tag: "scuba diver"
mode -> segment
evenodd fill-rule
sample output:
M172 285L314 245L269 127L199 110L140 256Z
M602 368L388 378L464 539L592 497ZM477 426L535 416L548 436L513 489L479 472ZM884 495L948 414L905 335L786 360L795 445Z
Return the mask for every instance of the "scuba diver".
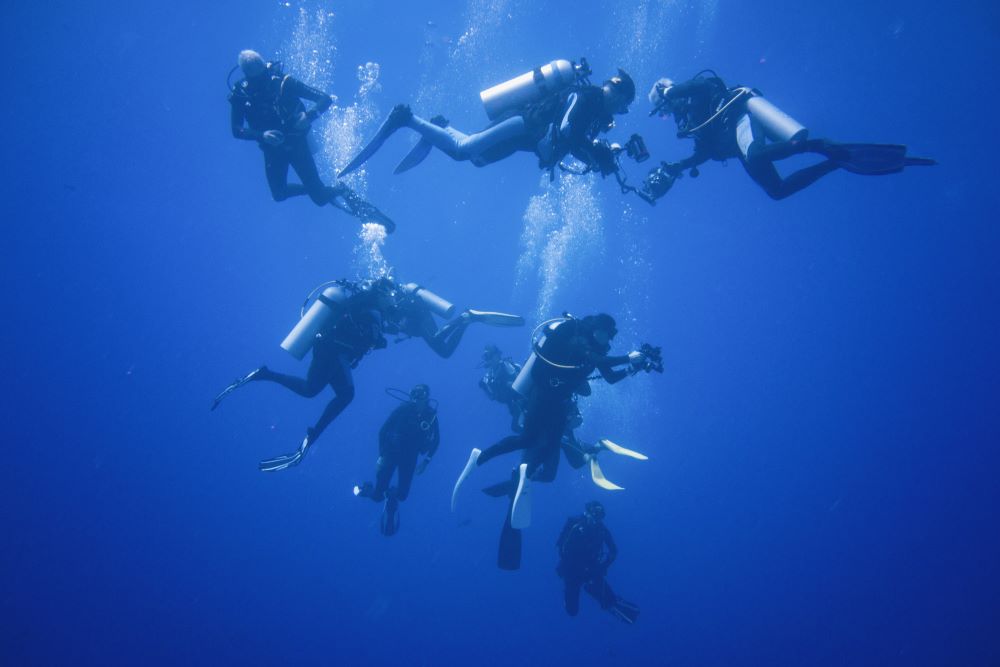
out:
M544 330L540 338L532 341L533 350L511 387L525 399L523 431L506 437L484 450L474 448L453 489L451 506L454 512L459 488L474 469L503 454L523 450L521 464L513 470L511 480L486 491L491 495L507 495L511 502L502 534L498 563L502 569L517 569L520 564L520 530L531 524L530 481L551 482L555 477L558 466L562 439L575 408L574 395L590 395L589 377L595 370L611 385L641 371L663 372L659 349L646 345L639 351L620 356L609 356L610 343L617 333L615 321L609 314L597 314L578 319L568 315L541 323L534 333Z
M371 350L386 348L387 343L383 333L383 312L392 307L391 285L381 279L358 284L341 281L325 289L282 343L281 347L300 360L312 349L312 358L305 378L278 373L263 365L235 381L215 397L211 409L215 409L225 397L249 382L274 382L306 398L316 397L327 384L334 390L335 396L328 404L315 425L309 428L298 450L293 453L259 462L260 471L278 471L297 465L322 433L353 400L355 392L352 371Z
M427 120L413 114L408 105L397 105L369 143L337 176L342 177L359 168L376 153L385 141L400 128L407 127L419 133L422 139L399 164L394 173L401 173L421 163L433 148L437 148L456 161L471 161L478 168L506 158L518 151L531 152L537 156L540 168L552 171L567 155L571 155L590 167L607 160L610 150L607 143L596 139L614 126L613 116L626 113L635 96L635 86L630 76L622 70L599 86L591 85L588 78L590 71L584 58L580 64L558 60L482 92L480 95L492 124L482 131L468 135L451 128L442 116Z
M605 515L604 507L597 500L586 503L584 515L568 518L556 543L560 558L557 568L558 575L564 580L565 586L564 594L566 611L571 617L578 614L581 587L600 604L601 608L630 624L637 620L640 608L616 595L605 580L607 570L617 557L617 548L609 531L603 523Z
M307 195L318 206L330 204L365 222L381 224L389 234L395 229L395 223L346 185L326 186L320 178L310 144L309 131L312 123L331 106L334 100L330 95L311 87L282 71L280 63L264 61L260 54L252 50L244 50L239 54L237 67L230 71L230 76L238 67L245 77L230 87L231 121L232 134L236 139L256 141L264 155L265 172L273 200L280 202L292 197ZM288 167L293 168L301 180L300 184L288 184ZM315 106L307 111L302 100L311 101Z
M454 314L455 306L427 289L414 283L396 285L393 291L395 296L394 307L387 317L386 331L406 337L418 337L423 339L432 350L442 358L448 358L453 354L469 325L476 322L492 326L505 327L523 326L524 321L521 316L497 312L467 309L439 329L434 319L435 315L448 319Z
M699 175L698 166L710 160L721 161L738 157L751 178L773 199L781 200L807 187L825 175L839 169L862 175L881 175L899 172L908 166L927 166L937 164L933 159L906 156L905 145L838 143L824 139L809 139L807 129L765 99L758 90L740 86L730 88L711 70L704 70L688 81L678 84L664 77L655 83L649 94L649 100L655 106L649 115L674 116L678 129L677 138L694 138L694 154L676 163L663 162L647 175L640 193L650 203L665 195L686 169L693 178ZM819 154L825 160L781 178L774 162L804 153Z
M497 345L489 344L484 349L479 367L487 370L479 381L479 386L490 400L501 403L506 406L511 416L511 430L515 432L523 431L524 405L524 398L512 388L513 383L521 369L521 365L516 363L510 357L504 357Z
M386 501L379 526L382 534L388 536L394 535L399 529L399 504L408 497L414 474L422 474L431 461L438 448L440 435L436 404L430 397L430 388L424 384L418 384L408 393L394 389L387 389L387 394L403 402L390 415L379 431L379 455L376 465L375 483L367 482L354 487L354 495L368 498L376 502ZM398 473L397 486L389 487L393 473ZM425 457L418 463L418 459L421 454Z
M622 490L624 488L606 479L598 462L598 455L605 451L638 460L649 460L645 455L621 446L606 438L594 443L583 442L576 437L575 431L584 421L575 395L567 411L567 420L561 440L561 448L566 459L571 467L578 470L589 464L591 479L598 486L607 490ZM511 430L516 434L524 430L524 398L511 387L521 369L521 365L504 356L496 345L487 345L484 350L482 360L479 366L487 371L480 380L479 385L490 399L506 406L511 415ZM507 483L485 488L487 495L507 495Z

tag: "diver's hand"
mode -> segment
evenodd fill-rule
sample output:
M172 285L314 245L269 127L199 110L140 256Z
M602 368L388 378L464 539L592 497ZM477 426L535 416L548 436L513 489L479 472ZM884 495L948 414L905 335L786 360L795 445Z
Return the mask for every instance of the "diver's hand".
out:
M416 474L423 474L426 469L431 461L429 457L423 459L418 465L416 469Z
M671 176L675 177L679 177L683 175L683 166L679 163L672 163L663 162L661 165L661 169L666 173Z
M271 146L279 146L284 143L284 134L278 130L267 130L262 135L262 142Z
M635 372L647 369L648 364L648 358L642 351L633 351L628 354L630 367Z
M292 126L294 130L301 132L308 130L311 124L311 120L307 112L300 112L293 117Z

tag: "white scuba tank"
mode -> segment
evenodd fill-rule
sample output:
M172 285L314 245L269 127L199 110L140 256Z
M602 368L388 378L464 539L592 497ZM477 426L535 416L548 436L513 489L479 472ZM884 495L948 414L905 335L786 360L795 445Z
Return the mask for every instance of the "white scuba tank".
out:
M806 140L808 133L808 129L759 94L753 94L747 102L747 110L753 119L761 125L767 138L777 142Z
M433 313L443 318L450 318L454 314L455 308L454 304L446 300L427 289L420 286L415 283L408 283L401 286L401 291L405 294L419 298Z
M507 112L538 101L553 93L561 91L574 83L577 75L575 66L569 60L559 59L480 92L480 96L489 120L495 120Z
M312 347L315 342L317 334L325 328L336 314L337 307L348 299L350 295L342 286L334 285L326 288L314 302L291 331L281 343L281 347L297 359L301 360Z

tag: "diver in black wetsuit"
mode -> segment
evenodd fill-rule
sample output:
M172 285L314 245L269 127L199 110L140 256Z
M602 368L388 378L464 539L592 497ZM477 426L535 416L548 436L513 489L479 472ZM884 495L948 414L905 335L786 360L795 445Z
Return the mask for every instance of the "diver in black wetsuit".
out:
M343 306L331 323L317 336L312 348L312 359L305 378L282 374L261 366L233 383L217 396L212 406L213 411L223 398L248 382L267 381L279 384L301 396L309 398L316 397L328 384L336 393L314 426L307 429L307 433L298 450L294 453L262 461L258 467L263 471L275 471L297 465L322 433L354 399L355 390L351 371L369 351L386 348L386 340L383 335L383 311L391 308L391 295L381 282L376 282L358 290Z
M890 144L842 144L823 139L807 139L807 130L761 97L759 91L744 87L730 88L710 69L685 82L675 83L669 79L660 79L648 94L655 113L664 116L673 115L677 125L679 138L694 138L694 154L676 163L664 162L647 176L641 192L650 203L665 194L686 169L693 178L698 175L698 166L709 160L739 159L750 176L772 199L781 200L805 188L824 176L840 168L863 175L878 175L898 172L907 166L936 164L933 160L906 156L906 146ZM826 159L782 178L775 167L775 162L803 153L815 153Z
M479 386L492 401L498 402L506 406L511 416L511 430L515 432L523 431L524 403L524 398L513 389L512 385L522 367L508 357L504 357L497 346L490 344L485 347L479 367L487 369L479 382Z
M643 350L620 356L609 356L610 343L617 333L614 318L604 313L579 319L568 317L550 323L546 328L544 344L537 346L521 375L527 374L526 382L518 390L524 397L524 417L522 431L506 437L484 450L474 449L453 489L452 505L454 509L459 488L473 470L499 455L523 450L522 465L513 472L522 478L509 489L524 489L527 481L551 482L556 476L562 442L566 429L578 424L579 413L575 400L576 395L590 395L589 377L595 370L611 385L640 371L663 371L658 348L643 345Z
M578 613L581 587L598 602L601 607L627 623L635 623L639 613L638 607L617 596L610 587L605 578L608 569L617 557L617 548L610 533L603 523L605 514L603 506L597 501L586 503L584 516L569 517L557 541L560 560L556 571L565 583L565 606L568 614L575 617Z
M256 141L264 154L265 172L273 200L280 202L292 197L307 195L318 206L331 204L366 222L376 222L392 232L396 226L392 221L345 185L328 186L321 181L311 149L308 135L312 123L333 104L333 99L330 95L311 87L291 76L283 73L279 63L266 63L256 51L244 50L239 54L239 65L245 77L232 87L229 97L231 108L231 125L233 136L238 139ZM302 184L288 184L288 169L293 167ZM313 108L307 111L302 100L314 102Z
M376 502L386 501L381 523L381 532L388 536L396 533L399 525L398 505L408 497L414 474L422 474L436 453L440 440L440 433L436 407L431 403L429 386L419 383L410 392L404 403L394 410L379 431L379 457L376 464L375 483L366 482L354 489L355 495L369 498ZM398 472L397 485L390 488L392 476ZM425 458L418 463L418 458L422 453Z
M650 358L649 353L636 351L620 356L609 356L610 343L617 333L614 319L605 313L577 319L568 319L560 322L546 335L545 356L548 362L538 359L531 370L532 388L525 400L524 428L520 434L508 436L475 456L475 465L482 465L498 455L525 449L524 462L528 464L526 475L534 481L548 482L554 480L558 464L562 437L574 414L579 415L575 400L576 395L588 396L592 392L587 378L596 370L607 383L614 384L641 370L657 370L658 359Z
M408 127L419 133L424 140L457 161L469 161L480 167L499 161L519 151L535 153L541 169L553 169L568 155L572 155L587 165L596 165L610 159L610 149L606 143L594 140L614 126L613 115L626 113L635 96L635 86L628 74L619 69L619 73L604 82L602 86L578 85L520 109L482 131L468 135L448 126L439 116L429 121L413 114L408 105L397 105L372 140L337 176L344 176L364 164L395 131L403 127ZM405 160L397 167L396 174L414 166L426 156L426 152L414 161Z

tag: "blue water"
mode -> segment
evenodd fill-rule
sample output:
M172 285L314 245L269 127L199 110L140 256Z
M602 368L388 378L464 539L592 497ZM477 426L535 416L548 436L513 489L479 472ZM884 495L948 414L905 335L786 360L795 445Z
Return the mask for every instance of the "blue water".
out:
M0 11L6 62L1 122L3 439L0 473L0 660L3 664L396 665L998 665L998 321L995 69L1000 20L994 3L638 1L598 4L491 0L431 4L294 1L286 3L10 3ZM476 92L555 57L588 57L598 78L624 66L638 82L640 98L613 136L643 133L656 159L680 159L691 149L666 122L648 118L643 93L659 75L680 79L712 66L729 82L756 86L823 137L905 143L941 165L878 179L836 173L784 202L771 202L736 165L706 164L699 179L684 179L654 208L620 195L614 183L588 177L547 183L526 154L482 170L435 155L404 177L390 171L414 140L400 132L352 183L400 223L383 247L360 238L354 220L305 201L271 202L256 147L230 138L224 76L244 47L284 60L294 73L337 94L339 103L321 122L320 168L329 176L399 100L470 131L486 123ZM300 467L274 475L257 472L257 460L294 449L329 397L305 401L271 385L248 386L210 414L209 399L234 377L262 363L289 373L306 369L278 348L308 290L324 279L368 276L388 267L466 307L502 309L539 317L606 310L620 319L619 350L647 341L664 347L667 372L600 389L585 406L584 438L608 437L648 454L650 461L606 460L605 473L628 490L609 494L564 464L554 485L538 486L521 572L494 567L503 505L475 490L506 475L508 460L477 472L451 515L448 493L469 451L506 435L507 413L478 394L475 364L488 341L523 359L529 331L472 328L454 358L442 361L416 340L367 357L356 373L357 398ZM389 540L378 534L378 506L352 498L350 488L373 474L377 429L395 404L382 388L428 382L441 404L442 449L403 507L401 533ZM627 627L585 598L578 618L565 615L553 544L564 519L600 497L621 552L608 577L615 590L643 608L637 625Z

